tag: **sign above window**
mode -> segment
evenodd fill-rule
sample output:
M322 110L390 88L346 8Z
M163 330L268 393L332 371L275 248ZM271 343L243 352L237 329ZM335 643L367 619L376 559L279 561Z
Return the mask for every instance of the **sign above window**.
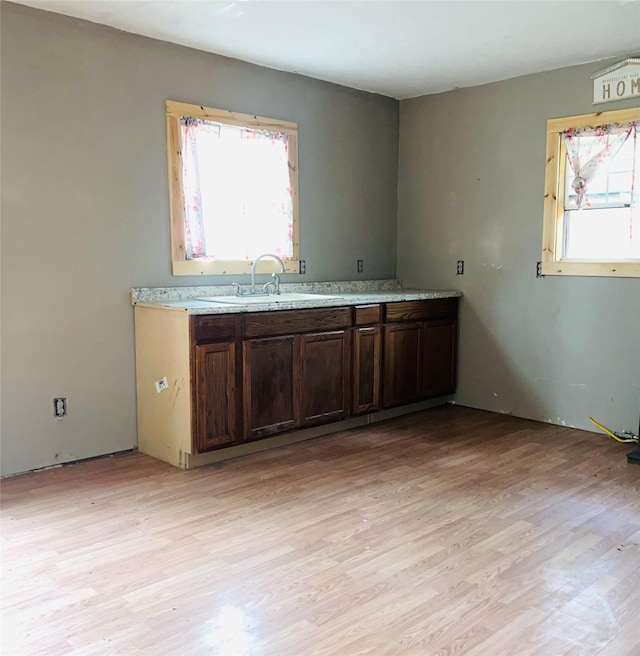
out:
M597 104L635 97L640 97L640 57L630 57L593 75L593 104Z

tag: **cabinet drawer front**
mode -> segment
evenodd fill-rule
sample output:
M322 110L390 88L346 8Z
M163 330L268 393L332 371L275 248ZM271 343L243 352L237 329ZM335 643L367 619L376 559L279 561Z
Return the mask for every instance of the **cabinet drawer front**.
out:
M359 326L379 323L381 318L381 307L378 303L374 305L368 305L356 306L354 310L354 321L355 325Z
M208 340L214 340L233 339L235 335L236 317L239 315L204 315L193 317L193 337L196 342L200 342Z
M415 321L433 319L452 318L456 318L458 307L458 297L428 300L408 301L385 304L385 322Z
M246 314L242 316L242 337L250 337L273 336L345 328L351 325L351 308L324 308L317 309L264 312Z

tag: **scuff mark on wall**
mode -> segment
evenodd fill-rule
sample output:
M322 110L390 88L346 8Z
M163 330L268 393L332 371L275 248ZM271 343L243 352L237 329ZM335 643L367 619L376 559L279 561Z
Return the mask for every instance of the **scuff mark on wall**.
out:
M587 384L553 379L544 376L533 378L533 383L543 383L547 386L565 390L564 394L559 392L556 394L557 398L567 397L567 390L570 391L568 402L563 405L561 414L557 415L555 419L553 417L544 419L545 423L550 423L566 427L575 427L575 423L567 423L572 410L580 405L579 401L582 391L587 389Z
M178 379L176 378L174 382L174 386L175 392L172 405L172 409L175 409L175 406L179 395L181 390L184 383L184 379L181 380L179 384L178 383Z
M533 382L548 382L551 384L561 385L565 387L579 389L586 389L587 385L583 383L574 383L558 380L553 380L547 377L538 377L533 379Z

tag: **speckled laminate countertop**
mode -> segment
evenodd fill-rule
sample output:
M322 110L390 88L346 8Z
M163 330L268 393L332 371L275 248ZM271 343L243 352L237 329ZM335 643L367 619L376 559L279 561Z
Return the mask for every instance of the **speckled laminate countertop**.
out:
M133 305L185 312L196 315L201 314L223 314L342 306L404 301L459 297L461 293L455 290L432 290L403 288L400 280L378 280L372 281L319 282L293 284L285 283L281 285L281 296L271 296L260 297L260 302L253 301L248 304L236 303L225 303L199 300L200 297L227 296L234 299L233 288L229 286L175 287L167 288L135 288L131 290L131 300ZM287 293L331 295L333 298L313 298L302 300L287 300Z

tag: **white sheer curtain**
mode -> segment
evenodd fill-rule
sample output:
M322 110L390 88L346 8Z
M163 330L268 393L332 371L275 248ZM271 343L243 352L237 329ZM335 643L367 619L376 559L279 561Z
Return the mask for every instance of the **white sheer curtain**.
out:
M585 207L587 187L590 180L599 172L606 167L607 163L615 156L628 138L637 128L636 122L627 124L611 124L592 128L588 127L568 130L561 134L566 147L568 159L574 175L572 185L577 197L576 203L578 208Z
M181 121L182 139L182 179L184 203L185 243L185 254L187 260L206 256L206 247L202 208L201 178L200 177L198 151L198 134L202 132L202 122L191 118L183 117Z
M291 258L293 254L293 203L288 160L288 135L270 131L223 125L197 119L183 119L183 183L185 194L185 234L187 238L187 258L210 257L225 260L250 260L265 252L275 253L283 258Z

